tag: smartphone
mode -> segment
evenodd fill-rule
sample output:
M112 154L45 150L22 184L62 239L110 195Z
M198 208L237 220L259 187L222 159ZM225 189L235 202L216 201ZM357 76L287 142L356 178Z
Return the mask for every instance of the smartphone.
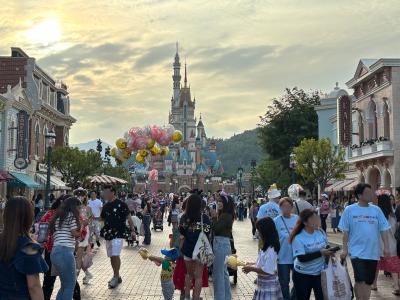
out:
M338 246L336 246L334 247L326 249L332 252L336 252L340 250L341 248Z

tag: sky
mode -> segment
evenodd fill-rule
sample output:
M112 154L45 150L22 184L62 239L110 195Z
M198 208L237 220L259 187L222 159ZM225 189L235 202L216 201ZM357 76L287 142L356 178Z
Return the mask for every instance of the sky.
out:
M352 78L360 58L400 58L400 3L396 0L331 1L309 0L250 0L186 1L148 0L63 0L59 1L25 0L0 0L0 55L10 55L10 46L20 47L29 55L36 58L39 65L54 78L63 80L69 87L72 115L79 121L71 127L70 138L72 144L84 142L99 138L112 142L131 127L167 123L172 91L172 65L178 40L182 64L186 59L192 95L196 97L196 113L202 115L208 136L227 138L236 133L256 127L260 116L265 112L271 99L282 94L285 88L297 86L307 91L316 90L330 92L338 81L341 88Z

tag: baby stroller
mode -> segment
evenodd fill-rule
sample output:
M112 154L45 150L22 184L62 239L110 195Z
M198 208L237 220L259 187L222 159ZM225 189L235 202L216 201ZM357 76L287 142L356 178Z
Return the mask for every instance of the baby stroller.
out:
M141 220L136 216L134 212L131 212L131 216L130 216L133 222L134 226L135 234L136 234L136 238L134 238L130 235L128 236L126 240L129 246L133 247L136 243L136 246L139 246L139 239L138 241L139 233L139 229L141 225Z
M153 228L156 232L157 229L161 229L159 230L163 231L163 215L160 208L158 208L154 211L153 220Z

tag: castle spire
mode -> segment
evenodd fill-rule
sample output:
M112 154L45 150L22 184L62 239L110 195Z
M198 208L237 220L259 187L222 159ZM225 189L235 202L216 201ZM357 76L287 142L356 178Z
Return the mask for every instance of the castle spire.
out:
M181 84L180 83L181 79L180 70L181 65L178 51L179 51L178 44L178 42L176 42L176 52L175 59L173 65L173 70L174 72L172 77L173 81L173 98L175 101L176 104L178 100L179 99L180 89Z
M185 67L184 82L184 86L186 89L187 85L187 68L186 59L185 61Z

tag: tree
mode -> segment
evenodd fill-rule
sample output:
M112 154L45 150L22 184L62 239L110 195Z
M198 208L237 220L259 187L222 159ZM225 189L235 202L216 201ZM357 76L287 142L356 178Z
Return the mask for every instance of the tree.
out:
M318 138L318 118L313 106L320 105L320 100L318 92L306 93L302 89L294 88L285 90L285 94L279 98L273 99L272 105L268 106L267 111L264 116L260 116L259 133L259 138L263 149L269 156L273 160L280 160L282 167L286 168L289 164L289 158L293 148L299 144L305 138Z
M335 149L328 138L318 140L312 139L303 139L298 147L293 148L296 162L296 171L303 179L305 184L311 183L309 184L319 185L322 191L324 190L329 180L336 179L343 179L347 164L345 161L345 152L343 148Z
M89 176L93 175L101 170L102 164L103 164L102 159L99 153L93 150L85 151L77 148L63 147L57 147L53 149L51 158L51 162L53 167L59 171L62 175L64 181L73 187L77 187L78 184L83 182Z
M290 172L287 168L283 168L280 162L276 160L272 160L266 159L255 169L254 179L257 186L259 185L263 187L264 190L268 190L270 186L275 182L279 188L284 189L288 187L290 183Z
M131 179L128 170L122 166L114 166L110 164L107 164L104 168L104 174L107 175L123 179L129 182L130 182Z

